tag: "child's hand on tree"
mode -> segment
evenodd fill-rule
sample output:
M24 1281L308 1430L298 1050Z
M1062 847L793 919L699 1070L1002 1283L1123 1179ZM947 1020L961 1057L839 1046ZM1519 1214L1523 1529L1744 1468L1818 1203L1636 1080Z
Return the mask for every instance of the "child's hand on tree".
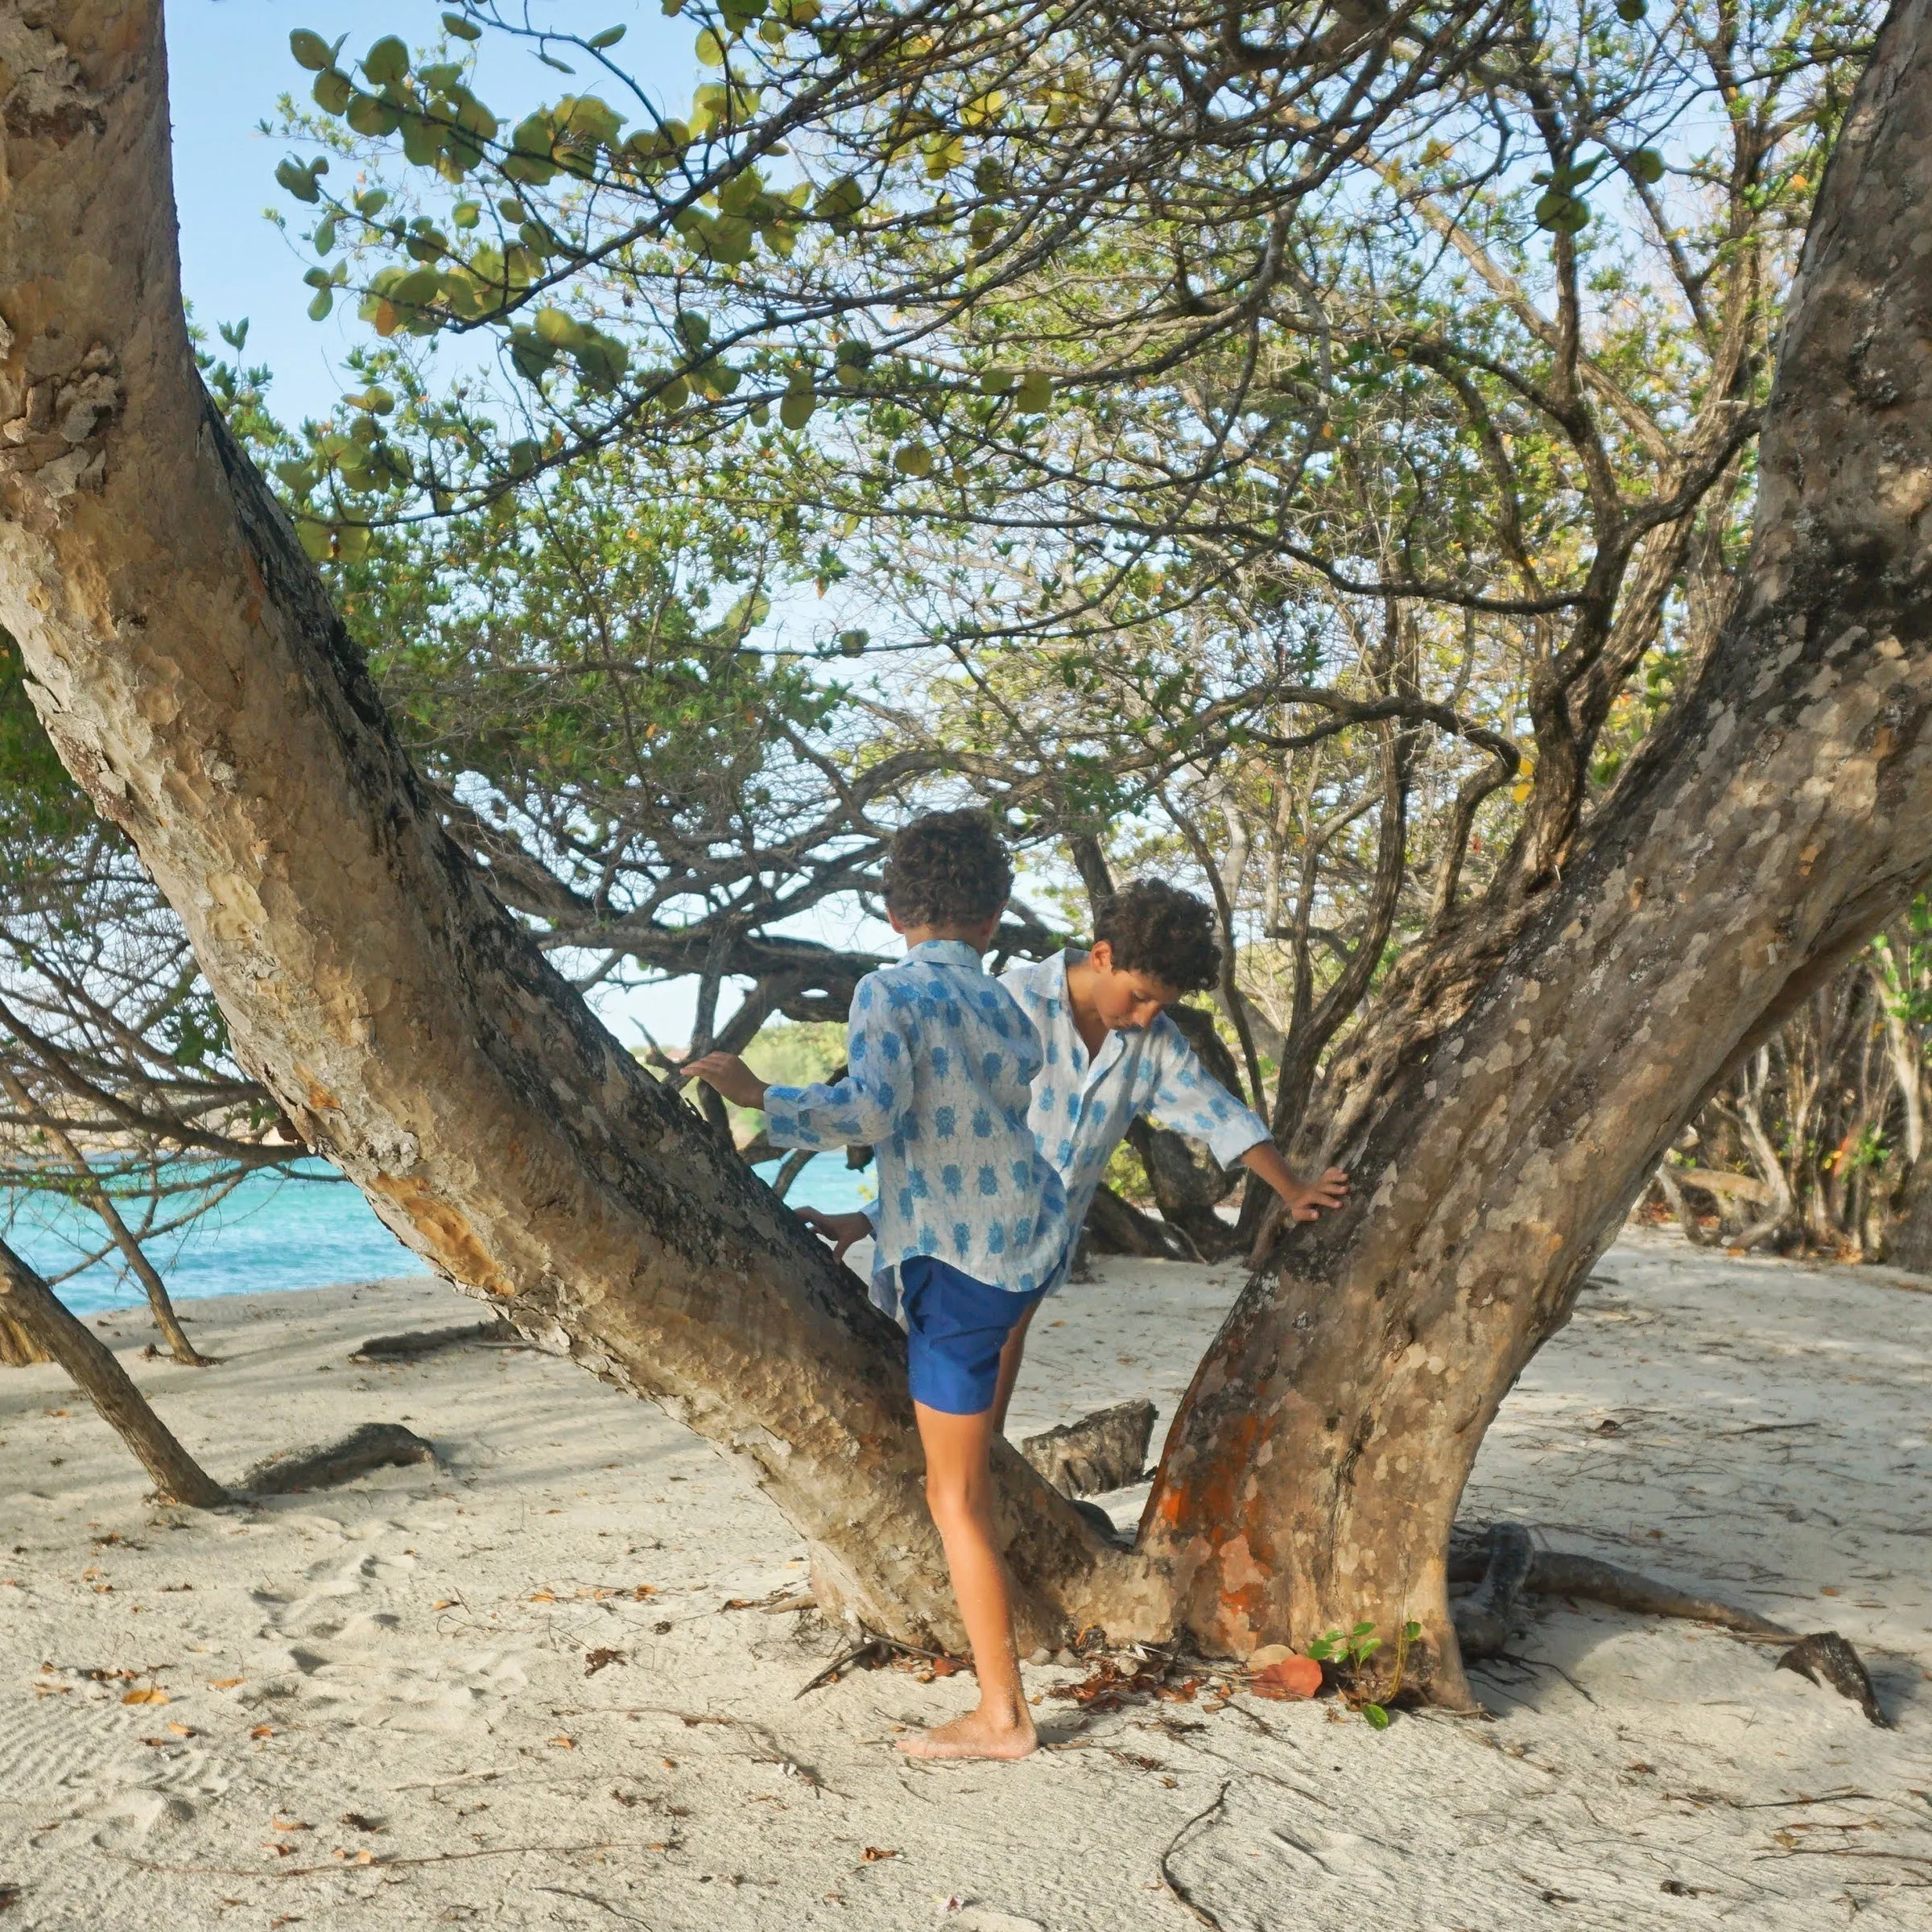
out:
M753 1073L740 1057L733 1054L714 1052L685 1062L679 1070L679 1080L696 1077L714 1088L726 1100L747 1108L763 1109L768 1084Z
M869 1218L861 1212L832 1215L810 1207L801 1207L796 1211L800 1219L813 1231L832 1244L834 1263L842 1261L849 1249L860 1241L871 1237L874 1231Z
M1293 1219L1298 1221L1314 1220L1322 1211L1333 1211L1344 1205L1348 1190L1348 1175L1343 1170L1331 1167L1313 1183L1291 1182L1289 1187L1280 1191L1282 1199Z

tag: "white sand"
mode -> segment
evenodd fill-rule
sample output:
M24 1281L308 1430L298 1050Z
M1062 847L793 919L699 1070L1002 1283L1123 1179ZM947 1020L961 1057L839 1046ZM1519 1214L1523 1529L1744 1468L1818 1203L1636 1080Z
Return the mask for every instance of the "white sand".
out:
M1885 1274L1714 1258L1654 1235L1616 1249L1572 1325L1534 1362L1484 1447L1470 1511L1514 1514L1554 1541L1728 1592L1804 1629L1838 1627L1861 1646L1900 1728L1874 1730L1853 1706L1716 1632L1549 1604L1525 1622L1513 1665L1479 1679L1496 1721L1402 1717L1384 1735L1321 1705L1145 1703L1091 1719L1049 1697L1039 1711L1051 1747L1019 1767L914 1766L890 1749L894 1731L960 1708L970 1682L866 1672L794 1701L840 1639L811 1615L721 1608L800 1583L799 1546L729 1465L652 1411L535 1352L466 1349L401 1368L356 1368L347 1351L369 1334L477 1318L476 1305L425 1281L190 1306L200 1343L227 1362L201 1374L136 1359L144 1329L118 1322L124 1360L216 1474L369 1419L403 1419L438 1444L446 1470L390 1470L342 1489L208 1517L147 1505L140 1472L54 1369L0 1372L0 1930L444 1926L693 1928L1181 1928L1197 1922L1160 1880L1159 1856L1187 1822L1225 1798L1173 1854L1173 1874L1225 1928L1376 1928L1932 1926L1931 1297ZM1014 1420L1028 1430L1145 1391L1170 1408L1236 1285L1225 1270L1117 1263L1048 1311ZM1030 1671L1042 1691L1078 1673ZM587 1677L592 1649L625 1658Z

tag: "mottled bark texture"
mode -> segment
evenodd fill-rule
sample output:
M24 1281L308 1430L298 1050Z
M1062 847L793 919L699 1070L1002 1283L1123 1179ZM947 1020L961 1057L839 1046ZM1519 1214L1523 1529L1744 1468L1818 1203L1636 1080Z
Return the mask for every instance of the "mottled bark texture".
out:
M0 6L0 619L22 646L33 700L68 769L129 836L180 916L232 1027L237 1055L412 1249L531 1335L667 1410L742 1460L811 1546L820 1600L911 1641L960 1637L923 1487L898 1333L718 1138L636 1066L493 900L401 753L367 674L275 502L206 402L180 303L160 9L153 0L63 0L37 8ZM1009 1452L1001 1460L1001 1500L1027 1641L1059 1640L1064 1600L1106 1556L1069 1507Z
M1825 180L1787 326L1763 445L1757 528L1744 592L1695 687L1639 758L1547 888L1513 908L1488 908L1417 966L1346 1061L1347 1088L1327 1096L1300 1151L1344 1158L1356 1177L1353 1207L1296 1236L1285 1262L1244 1293L1174 1425L1145 1525L1145 1558L1172 1563L1182 1620L1234 1652L1361 1620L1421 1622L1436 1697L1467 1697L1448 1615L1444 1568L1450 1525L1482 1434L1525 1360L1568 1316L1579 1285L1671 1139L1728 1066L1923 881L1932 866L1932 610L1925 517L1932 488L1932 41L1926 0L1906 0L1887 22Z

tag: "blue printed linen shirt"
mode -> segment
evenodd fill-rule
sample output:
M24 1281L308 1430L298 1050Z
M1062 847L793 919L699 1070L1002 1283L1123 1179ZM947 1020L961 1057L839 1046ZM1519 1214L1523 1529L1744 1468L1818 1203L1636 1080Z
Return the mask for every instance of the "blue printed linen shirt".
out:
M1065 1187L1068 1226L1076 1237L1113 1153L1136 1117L1144 1115L1155 1125L1204 1141L1224 1168L1270 1136L1265 1124L1209 1074L1173 1021L1163 1013L1146 1030L1109 1031L1092 1063L1075 1021L1067 985L1067 966L1084 956L1062 952L1044 960L1012 967L1001 980L1040 1035L1045 1065L1033 1085L1029 1118L1039 1148L1059 1173Z
M893 1306L898 1265L919 1255L934 1257L986 1283L1021 1294L1046 1288L1060 1270L1069 1245L1063 1185L1051 1160L1042 1158L1028 1121L1029 1086L1042 1067L1042 1045L1034 1027L970 945L936 939L911 947L903 960L859 982L848 1026L848 1076L835 1084L767 1088L764 1104L772 1145L820 1150L868 1141L876 1149L878 1197L871 1211L875 1226L874 1300Z

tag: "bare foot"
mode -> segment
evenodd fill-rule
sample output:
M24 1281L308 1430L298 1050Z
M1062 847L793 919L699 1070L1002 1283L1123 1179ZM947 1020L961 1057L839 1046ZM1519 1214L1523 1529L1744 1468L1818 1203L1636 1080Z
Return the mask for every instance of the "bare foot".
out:
M968 1715L899 1741L898 1748L908 1756L931 1760L985 1759L1018 1760L1031 1753L1038 1745L1038 1736L1030 1715L1022 1714L1015 1723L997 1724L980 1709Z

